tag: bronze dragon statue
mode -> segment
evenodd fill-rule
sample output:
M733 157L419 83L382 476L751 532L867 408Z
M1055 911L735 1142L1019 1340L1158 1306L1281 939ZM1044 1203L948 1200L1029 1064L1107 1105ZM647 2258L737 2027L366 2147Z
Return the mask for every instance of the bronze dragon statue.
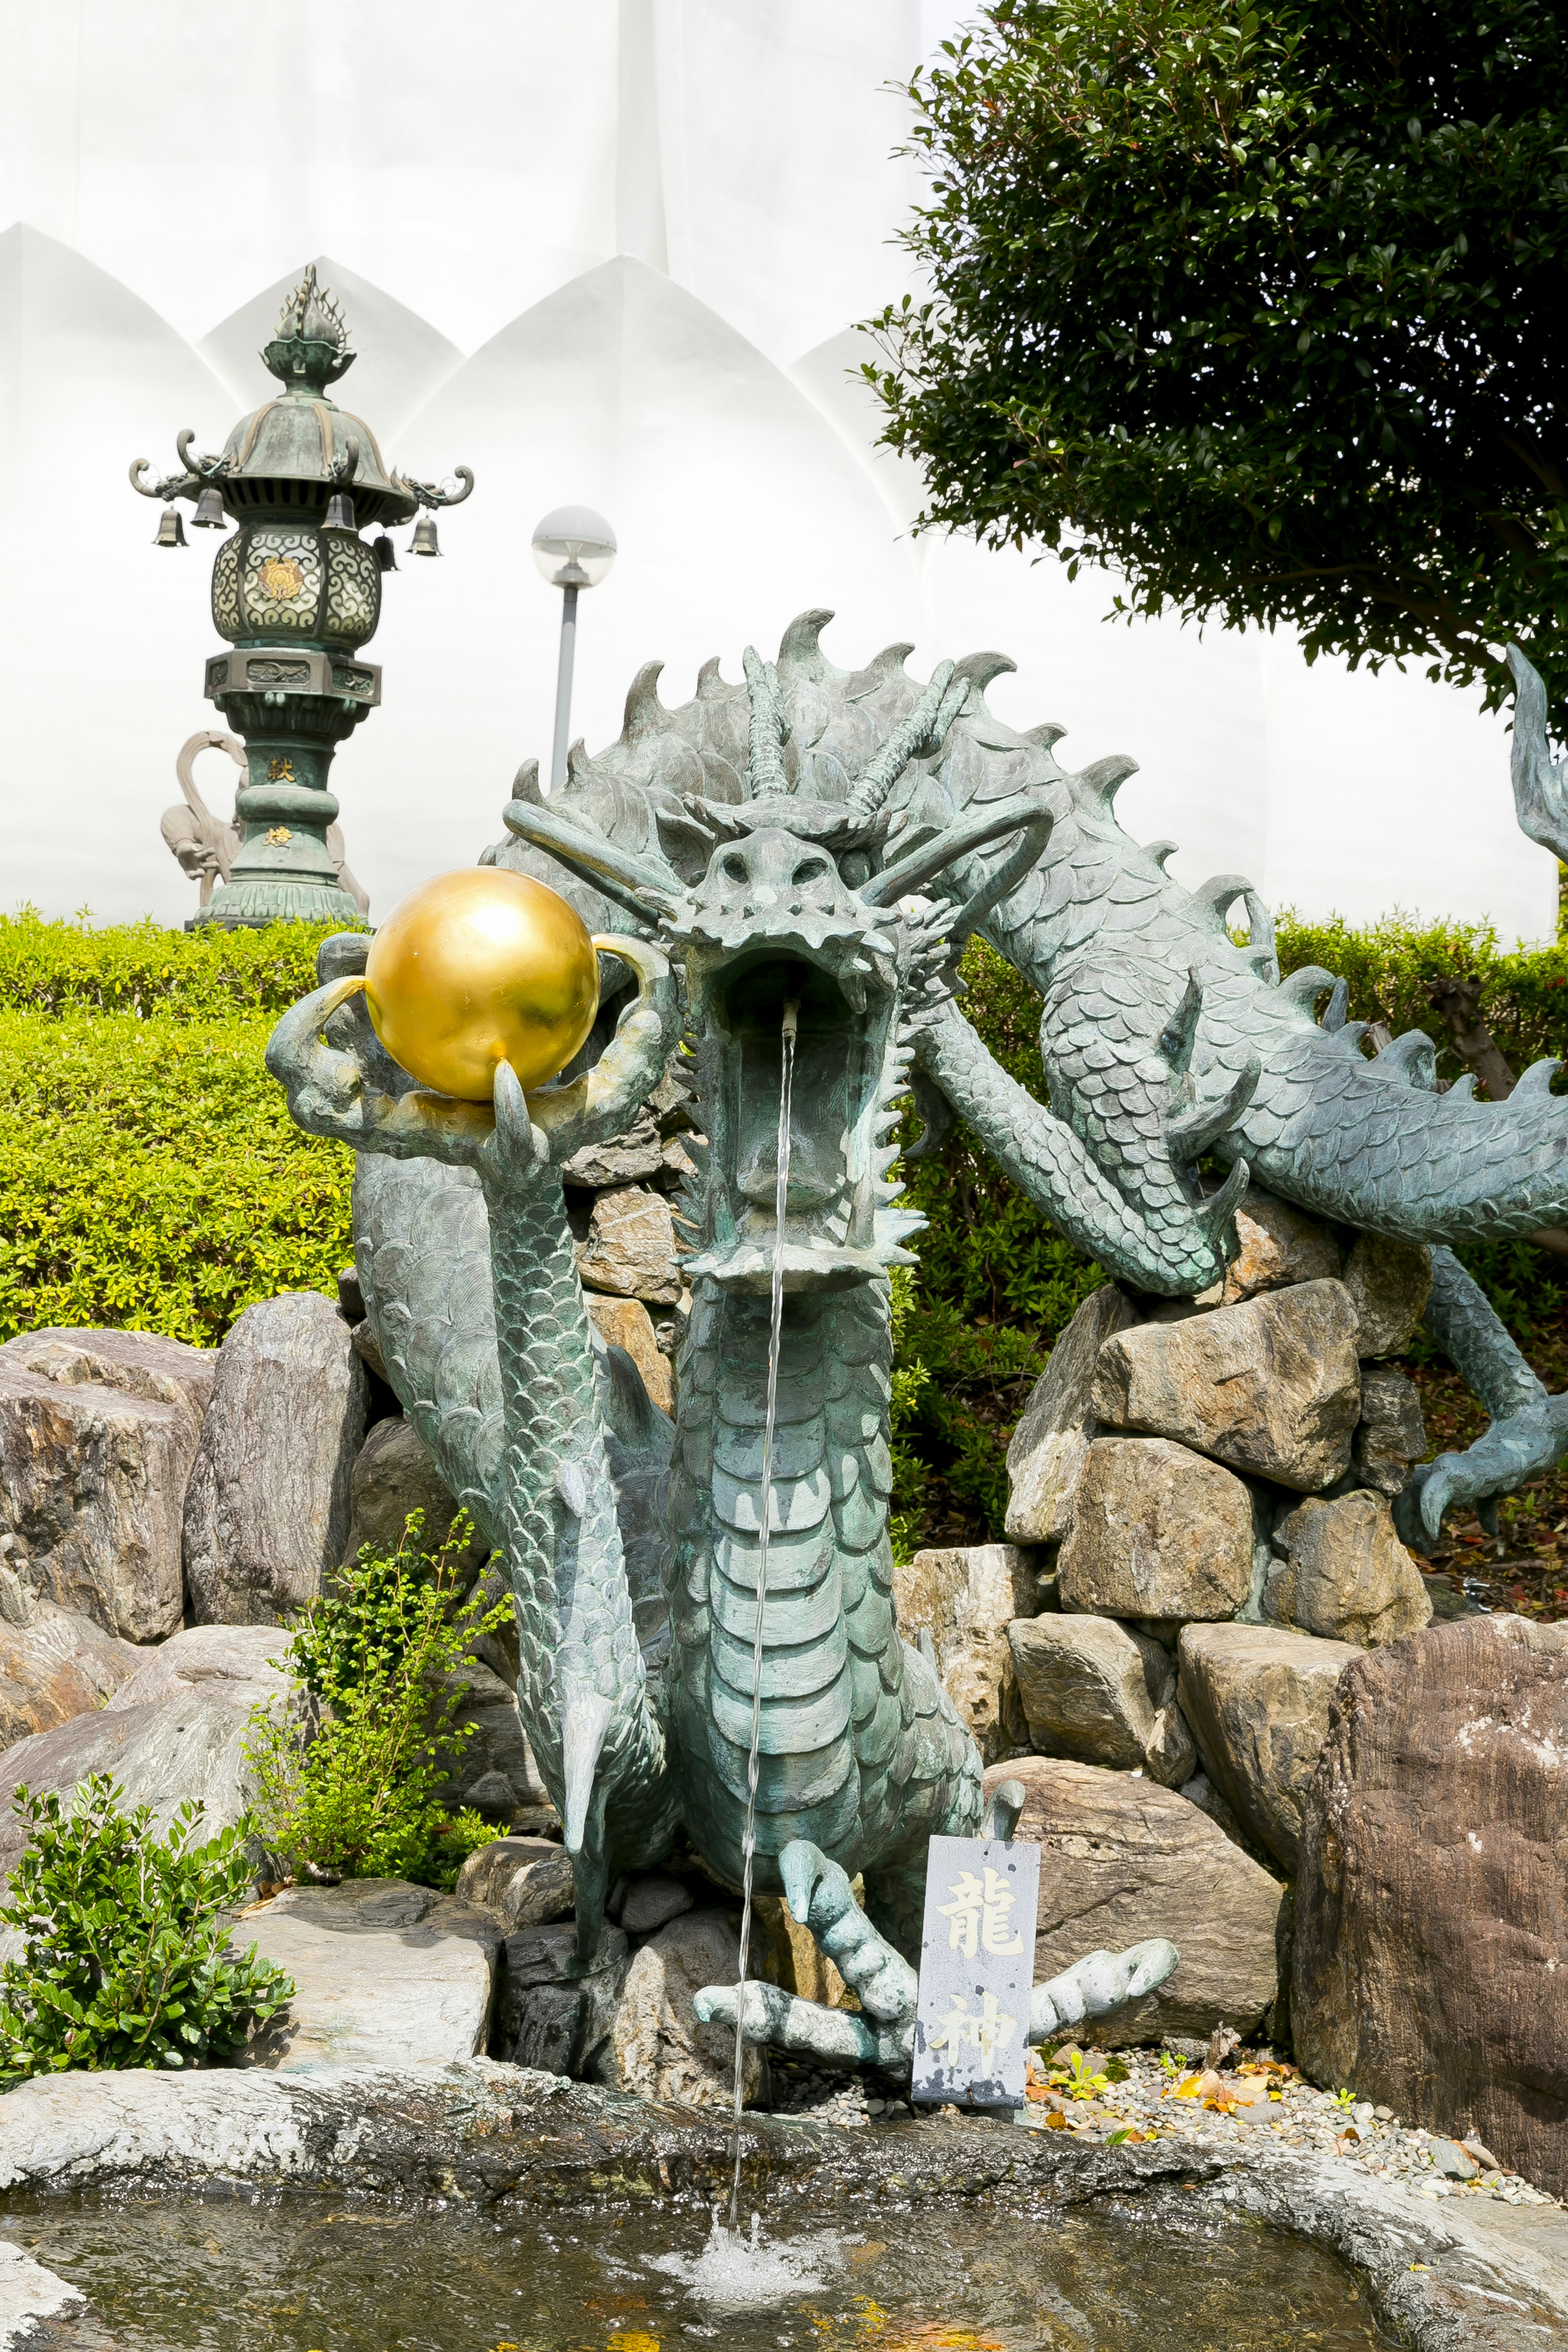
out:
M912 1090L931 1139L956 1111L1056 1225L1139 1292L1193 1296L1222 1276L1248 1173L1320 1215L1437 1245L1428 1322L1495 1416L1477 1447L1426 1466L1400 1501L1406 1539L1434 1534L1447 1501L1497 1494L1568 1445L1568 1408L1538 1384L1446 1244L1568 1220L1568 1118L1539 1066L1503 1106L1434 1090L1434 1048L1417 1034L1367 1059L1341 982L1316 969L1280 982L1267 908L1239 875L1187 892L1164 871L1171 843L1134 844L1112 813L1127 758L1068 772L1049 725L1019 732L988 710L985 686L1008 662L986 654L913 680L896 646L857 672L829 663L816 612L791 625L774 666L748 650L741 685L707 665L689 705L665 709L653 664L633 684L619 742L592 758L574 746L566 786L545 801L525 767L488 862L531 873L567 895L599 939L608 1008L576 1066L526 1097L503 1063L491 1106L426 1094L380 1048L361 994L367 940L344 934L322 949L321 986L279 1023L268 1055L300 1124L356 1148L355 1254L374 1331L399 1397L449 1484L507 1562L521 1628L520 1707L575 1863L579 1949L592 1957L615 1875L663 1859L682 1829L715 1874L741 1883L758 1608L762 1612L755 1872L818 1937L860 1996L861 2014L825 2011L758 1983L701 1995L704 2014L744 2020L747 2036L848 2061L908 2059L926 1839L980 1827L979 1759L923 1653L900 1640L891 1603L889 1276L922 1221L900 1206L892 1133ZM673 1426L651 1402L628 1356L598 1341L584 1308L562 1190L564 1161L626 1127L679 1045L701 1142L679 1202L690 1294ZM1039 989L1048 1099L1041 1103L999 1068L960 1009L956 962L978 931ZM1170 1945L1090 1956L1034 1995L1033 2039L1151 1990L1176 1963ZM783 1231L775 1223L783 1015L796 1007L795 1108ZM770 1283L777 1254L784 1291L771 1476L762 1471ZM1251 937L1236 946L1226 917L1241 901ZM1206 1154L1229 1170L1215 1190L1198 1181ZM770 1566L758 1596L764 1485Z

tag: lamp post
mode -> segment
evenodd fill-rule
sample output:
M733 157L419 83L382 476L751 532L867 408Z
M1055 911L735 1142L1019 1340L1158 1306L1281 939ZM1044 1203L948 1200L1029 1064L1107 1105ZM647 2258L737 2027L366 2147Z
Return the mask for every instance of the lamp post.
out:
M534 559L542 576L563 591L554 730L550 782L552 790L565 781L579 590L600 584L611 570L617 551L614 530L603 517L584 507L569 506L552 510L535 527L531 542Z
M150 485L143 458L130 467L133 488L165 503L155 544L185 546L179 499L194 502L193 524L223 530L226 515L240 526L218 545L212 578L212 620L233 650L206 661L205 692L246 745L247 776L235 804L243 835L227 879L186 927L245 928L289 919L357 924L360 909L339 880L324 838L340 808L326 782L334 751L380 700L381 669L358 658L379 622L382 574L396 567L387 530L419 517L414 551L438 554L432 509L459 502L472 492L473 472L458 467L453 488L385 471L371 428L326 396L353 358L342 313L310 268L284 308L276 335L261 354L282 393L235 426L220 457L193 454L190 430L175 437L181 472ZM379 523L382 536L367 544L361 529Z

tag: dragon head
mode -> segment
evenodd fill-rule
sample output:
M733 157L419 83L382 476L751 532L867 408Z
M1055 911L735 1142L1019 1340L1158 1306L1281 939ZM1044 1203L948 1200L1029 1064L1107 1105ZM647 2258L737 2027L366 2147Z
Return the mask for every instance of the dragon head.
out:
M658 840L631 850L551 804L517 798L505 812L509 830L653 929L684 978L686 1042L708 1145L679 1205L691 1238L687 1271L738 1291L767 1291L779 1251L786 1290L825 1290L867 1281L909 1257L901 1244L923 1221L894 1204L902 1187L888 1180L913 1024L949 992L951 968L971 929L1042 856L1053 816L1044 793L1025 792L962 822L938 826L888 809L889 792L912 760L936 757L971 688L943 663L917 704L837 799L794 789L782 755L790 731L776 671L748 647L744 661L751 704L750 757L739 801L673 793L657 808ZM952 866L1008 835L1019 837L980 896L962 906L923 894ZM787 1028L794 1066L783 1234L776 1232L780 1113Z

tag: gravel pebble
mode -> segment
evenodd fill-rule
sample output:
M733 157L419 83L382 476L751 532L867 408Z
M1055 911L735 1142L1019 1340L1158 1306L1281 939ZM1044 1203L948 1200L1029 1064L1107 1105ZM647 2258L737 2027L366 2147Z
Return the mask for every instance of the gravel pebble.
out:
M1363 2101L1344 2103L1289 2073L1270 2078L1280 2084L1280 2096L1242 2116L1226 2114L1196 2098L1174 2096L1179 2083L1194 2079L1203 2068L1167 2051L1129 2050L1118 2053L1130 2071L1126 2082L1110 2084L1091 2100L1036 2100L1026 2112L1028 2123L1041 2127L1051 2106L1061 2112L1062 2126L1102 2139L1130 2128L1197 2146L1226 2147L1259 2131L1268 2131L1286 2146L1309 2147L1359 2162L1380 2178L1399 2183L1430 2198L1489 2196L1511 2204L1562 2207L1563 2202L1512 2174L1491 2168L1468 2180L1444 2178L1436 2168L1433 2152L1454 2147L1448 2137L1404 2125L1389 2109ZM1224 2094L1256 2085L1259 2076L1229 2070L1219 2077ZM1270 2051L1237 2052L1236 2067L1273 2059Z

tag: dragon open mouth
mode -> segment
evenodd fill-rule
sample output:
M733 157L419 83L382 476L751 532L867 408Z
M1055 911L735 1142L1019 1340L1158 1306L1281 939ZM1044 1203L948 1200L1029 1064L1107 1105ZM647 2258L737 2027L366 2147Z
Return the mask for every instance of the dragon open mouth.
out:
M687 1260L688 1276L709 1275L724 1286L763 1294L771 1285L774 1252L785 1011L796 1007L783 1256L785 1290L833 1289L866 1281L904 1254L878 1240L874 1226L885 1153L877 1150L889 1080L891 999L861 990L863 1007L853 1006L833 966L839 958L793 940L764 943L723 959L687 956L689 1013L696 1033L700 1087L710 1134L711 1172L704 1199L704 1245Z

